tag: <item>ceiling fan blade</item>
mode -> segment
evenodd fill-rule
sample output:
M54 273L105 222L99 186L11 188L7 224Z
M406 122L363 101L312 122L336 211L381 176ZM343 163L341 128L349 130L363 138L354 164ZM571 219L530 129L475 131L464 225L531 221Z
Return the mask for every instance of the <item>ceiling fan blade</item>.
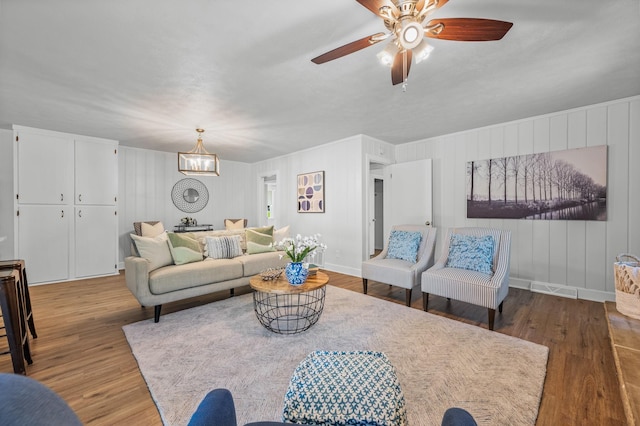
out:
M396 85L404 82L407 77L408 77L411 65L412 59L412 50L404 50L399 52L398 52L394 58L394 60L391 72L392 76L392 84Z
M443 18L429 21L426 27L437 26L440 22L445 27L438 33L425 31L425 36L432 38L459 41L487 41L500 40L509 30L513 25L512 23L503 21L477 18Z
M416 10L420 11L424 8L425 4L425 0L418 0L418 1L416 4ZM439 0L436 6L436 10L437 9L441 7L449 1L447 0Z
M347 44L332 50L312 59L311 61L317 64L321 64L347 55L375 44L387 38L387 35L383 33L376 33L376 34L369 36L363 38Z
M380 10L383 6L387 6L391 8L393 14L397 16L399 12L395 4L390 0L355 0L360 4L368 9L375 14L384 18L386 17L380 14Z

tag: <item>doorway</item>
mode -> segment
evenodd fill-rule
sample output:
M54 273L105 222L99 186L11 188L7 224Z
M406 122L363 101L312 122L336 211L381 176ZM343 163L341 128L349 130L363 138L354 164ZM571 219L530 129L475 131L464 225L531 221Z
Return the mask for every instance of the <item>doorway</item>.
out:
M382 250L384 246L384 224L385 220L384 213L384 167L389 163L385 160L380 161L371 159L368 163L367 196L366 223L366 237L367 241L366 248L366 259Z
M278 192L277 189L278 185L276 173L259 176L258 205L258 222L259 226L267 225L266 226L274 225L277 218L277 196Z

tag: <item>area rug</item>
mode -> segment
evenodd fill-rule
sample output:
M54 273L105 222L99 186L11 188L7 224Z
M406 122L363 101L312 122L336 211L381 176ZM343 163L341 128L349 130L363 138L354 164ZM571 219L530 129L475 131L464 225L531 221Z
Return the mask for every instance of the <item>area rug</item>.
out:
M284 395L295 367L311 352L317 350L370 350L384 352L395 367L405 397L408 425L439 425L446 408L456 406L467 409L480 425L535 425L546 372L548 348L516 338L340 288L328 286L324 311L317 324L299 335L278 335L267 330L256 320L251 293L162 316L159 323L148 320L124 326L124 332L165 425L186 425L197 406L209 390L227 387L234 397L239 425L252 421L281 419Z

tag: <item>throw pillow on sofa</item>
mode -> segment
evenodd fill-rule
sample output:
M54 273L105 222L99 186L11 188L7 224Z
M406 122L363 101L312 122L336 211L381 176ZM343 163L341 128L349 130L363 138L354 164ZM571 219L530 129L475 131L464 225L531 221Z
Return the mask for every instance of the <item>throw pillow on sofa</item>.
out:
M240 229L244 229L246 226L246 219L225 219L224 221L225 229L227 230Z
M141 222L141 235L144 237L155 237L165 232L165 229L162 222L158 222L154 224L152 224L145 222Z
M289 238L289 232L290 226L288 225L286 226L278 229L274 229L273 234L273 240L275 244L279 243L286 238Z
M173 260L168 243L168 238L166 232L156 237L143 237L132 234L130 235L137 250L141 257L145 259L149 262L149 272L150 272L161 267L173 264Z
M237 235L233 236L214 237L208 236L205 239L205 255L210 258L217 259L230 259L242 255L241 242L240 236Z
M204 256L200 250L200 245L197 240L188 236L180 235L182 234L169 233L168 235L170 252L174 262L177 265L185 264L193 262L202 261Z
M260 228L247 229L246 234L247 254L253 254L276 251L273 245L273 226Z

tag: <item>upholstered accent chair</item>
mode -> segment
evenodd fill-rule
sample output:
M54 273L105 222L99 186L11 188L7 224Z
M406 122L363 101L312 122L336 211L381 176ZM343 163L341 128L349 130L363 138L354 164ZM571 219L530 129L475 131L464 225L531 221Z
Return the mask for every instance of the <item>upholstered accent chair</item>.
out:
M508 293L510 261L510 231L488 228L467 227L450 229L444 242L441 255L436 263L422 274L421 284L423 295L423 309L427 312L429 295L432 294L488 308L488 329L494 330L495 309L502 313L503 302ZM488 236L493 239L492 252L488 253L487 247L482 245L482 241L486 242ZM485 261L482 266L483 257Z
M410 306L413 287L420 286L421 274L433 264L437 229L422 225L394 225L391 230L391 234L383 250L379 255L362 263L363 291L367 295L369 279L382 283L397 286L405 289L406 306ZM394 231L413 233L417 232L421 234L419 245L417 249L415 261L398 258L389 252L391 241L393 246Z

